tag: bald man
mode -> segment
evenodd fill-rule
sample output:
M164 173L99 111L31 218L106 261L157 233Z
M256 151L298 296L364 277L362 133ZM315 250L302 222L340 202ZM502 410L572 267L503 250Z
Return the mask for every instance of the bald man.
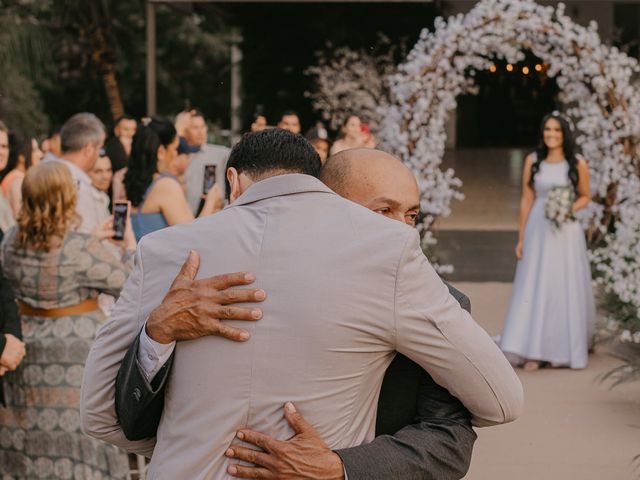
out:
M238 465L230 474L239 478L290 479L298 478L399 479L459 479L467 473L476 436L471 427L471 416L461 403L436 383L426 371L401 354L397 354L385 374L378 405L375 440L368 444L332 452L313 429L299 414L285 409L284 413L297 435L287 442L281 442L256 432L246 432L244 441L258 446L264 453L238 446L231 447L226 455L257 465L252 467ZM321 180L340 195L391 219L414 225L419 213L419 190L414 176L402 162L385 152L367 149L354 149L341 152L329 158L322 171ZM119 419L126 436L131 440L155 436L163 406L164 384L171 368L171 352L150 351L139 339L131 347L121 366L116 383L116 403ZM224 288L248 282L221 282L219 287L218 318L239 318L228 305L236 301L255 301L252 297L237 298L237 291L226 298ZM468 297L449 286L451 292L466 310L470 309ZM210 335L211 331L194 331L189 338ZM216 301L214 297L209 297L209 303Z

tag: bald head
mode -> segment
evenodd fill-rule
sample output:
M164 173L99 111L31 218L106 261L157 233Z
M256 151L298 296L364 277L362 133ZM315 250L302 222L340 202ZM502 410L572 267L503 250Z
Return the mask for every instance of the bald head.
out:
M414 224L419 211L419 191L417 183L413 174L399 159L385 152L372 149L348 149L340 152L330 157L323 167L320 178L328 186L337 193L346 198L390 218L402 221L409 224Z

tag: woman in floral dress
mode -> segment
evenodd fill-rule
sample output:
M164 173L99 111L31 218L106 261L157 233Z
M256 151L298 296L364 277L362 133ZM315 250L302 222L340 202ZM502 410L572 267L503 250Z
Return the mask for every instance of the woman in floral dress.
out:
M23 185L23 206L16 226L7 233L1 249L1 259L4 272L11 283L20 308L23 333L27 354L19 368L7 374L5 385L8 408L0 408L0 460L2 478L28 479L41 478L72 479L91 479L126 478L128 469L127 455L114 447L88 437L81 432L79 418L80 387L85 360L96 332L105 319L97 305L97 295L103 292L117 297L133 265L135 241L130 226L121 245L111 245L100 239L111 237L110 225L106 225L94 236L73 231L80 219L75 212L76 202L75 186L68 168L56 162L48 162L37 166L27 172Z

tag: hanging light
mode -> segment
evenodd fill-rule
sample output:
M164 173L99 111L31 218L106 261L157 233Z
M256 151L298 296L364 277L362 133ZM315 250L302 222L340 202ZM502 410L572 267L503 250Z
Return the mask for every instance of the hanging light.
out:
M530 70L528 66L524 66L522 69L522 73L525 75L528 75L530 72Z
M489 71L492 73L495 73L497 70L497 68L495 64L494 64L489 67Z
M508 72L512 72L514 68L512 64L511 65L510 63L506 65L506 69Z
M536 72L541 72L543 69L542 65L538 64L536 64L535 67L534 66Z

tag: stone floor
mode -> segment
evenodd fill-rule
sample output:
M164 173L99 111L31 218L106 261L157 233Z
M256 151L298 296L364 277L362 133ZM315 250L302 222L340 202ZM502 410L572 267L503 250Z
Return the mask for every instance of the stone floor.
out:
M512 282L517 262L514 251L518 236L517 231L490 230L486 231L476 230L441 230L436 233L437 243L434 250L437 261L442 264L450 264L454 266L454 272L446 275L447 280L454 281L466 281L483 282L487 281Z
M471 467L466 480L628 480L640 478L640 469L634 472L632 458L640 453L640 383L628 384L611 390L597 378L615 366L617 362L601 347L590 357L588 368L579 371L566 369L545 369L534 372L517 371L525 388L525 411L520 419L509 425L479 429ZM507 283L489 282L485 283L453 282L470 297L475 318L492 336L500 333L512 286Z
M463 150L447 151L442 168L453 168L463 183L461 190L466 196L465 201L454 201L451 216L437 220L436 228L440 230L488 230L517 231L519 202L521 186L522 166L526 155L531 149L471 149Z
M446 153L443 168L453 168L463 183L462 191L466 197L464 201L455 201L452 207L452 213L449 217L438 219L435 230L438 243L434 248L435 257L439 263L454 265L454 274L447 275L447 279L455 281L493 281L512 282L516 264L514 249L517 239L519 199L523 160L527 150L474 149L450 151Z

